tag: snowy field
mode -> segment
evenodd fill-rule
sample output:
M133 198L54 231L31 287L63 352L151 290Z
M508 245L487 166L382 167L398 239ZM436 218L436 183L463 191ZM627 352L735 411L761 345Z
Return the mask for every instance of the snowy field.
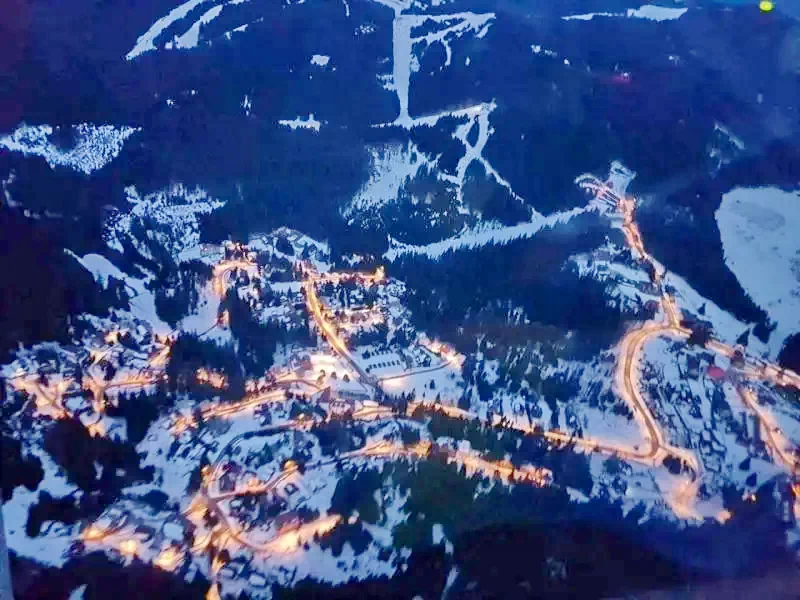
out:
M402 186L409 183L417 174L423 165L431 166L434 164L410 141L405 145L396 144L374 147L370 148L370 176L342 212L343 216L348 218L350 224L354 222L354 216L377 210L383 206L397 200Z
M154 332L166 335L172 330L158 315L155 305L155 294L146 286L150 278L138 279L125 274L106 258L97 254L87 254L82 259L71 253L85 269L91 273L96 282L105 287L110 283L110 278L114 278L124 283L129 295L129 302L132 316L144 322L149 323Z
M771 353L777 353L786 337L800 329L800 229L800 191L786 191L773 187L737 188L724 195L716 216L722 242L726 264L735 275L746 292L778 325L769 342Z

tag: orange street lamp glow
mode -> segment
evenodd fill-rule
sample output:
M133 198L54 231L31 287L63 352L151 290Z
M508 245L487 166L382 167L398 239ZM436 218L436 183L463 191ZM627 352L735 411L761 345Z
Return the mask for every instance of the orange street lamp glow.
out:
M154 564L163 570L172 571L178 563L180 556L178 549L173 546L169 546L163 550L155 560Z
M133 539L126 539L120 543L120 551L124 554L131 555L135 555L137 551L137 542Z
M100 528L91 524L83 533L83 538L88 541L98 540L102 538L105 532Z
M105 427L102 422L98 422L87 425L87 430L91 437L96 437L105 435Z

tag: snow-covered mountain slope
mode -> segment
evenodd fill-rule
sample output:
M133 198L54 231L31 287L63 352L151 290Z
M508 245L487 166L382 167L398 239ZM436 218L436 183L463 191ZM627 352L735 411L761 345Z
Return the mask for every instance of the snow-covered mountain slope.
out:
M770 319L778 325L770 338L771 351L777 352L787 336L800 330L800 192L783 190L773 187L756 188L737 188L724 195L716 217L722 241L726 264L736 276L743 288L756 303L768 313Z

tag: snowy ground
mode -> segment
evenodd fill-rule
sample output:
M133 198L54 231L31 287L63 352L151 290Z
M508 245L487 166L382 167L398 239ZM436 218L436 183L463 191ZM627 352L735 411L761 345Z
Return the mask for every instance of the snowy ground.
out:
M737 188L724 195L716 216L724 251L726 263L750 297L761 307L778 326L769 341L770 353L776 354L787 336L800 330L800 228L800 192L771 187Z
M0 138L0 147L25 154L43 157L52 168L67 167L88 175L97 170L101 169L117 157L127 139L140 129L134 127L107 125L97 125L84 123L72 126L70 133L73 141L72 147L66 148L53 144L50 139L54 133L54 128L48 125L30 126L22 124L13 133Z
M122 241L127 238L144 257L153 258L148 247L150 241L156 241L179 260L185 260L202 257L197 255L200 245L199 216L213 211L221 207L224 203L209 196L205 190L197 186L191 188L180 183L174 183L169 187L143 196L132 186L125 189L130 208L127 212L117 212L108 219L105 226L104 237L108 246L120 252L124 251ZM147 239L139 239L133 234L132 229L147 231ZM182 256L187 251L194 254L190 256ZM153 229L151 222L158 226Z
M454 403L462 394L464 385L460 367L457 363L449 363L440 368L415 370L403 376L382 381L381 386L387 394L396 395L403 393L410 394L412 398L418 401L432 402L439 396L443 403Z
M97 254L88 254L81 258L72 255L87 269L98 283L104 287L108 285L110 276L123 282L129 294L130 313L134 317L142 321L149 323L155 333L164 334L170 333L171 329L165 322L161 320L156 311L154 294L146 285L148 279L138 279L125 274L104 257Z
M554 213L546 217L536 216L533 221L510 226L502 226L496 223L486 222L465 230L452 237L436 242L424 245L411 245L393 241L391 248L384 253L383 258L393 262L397 257L407 254L425 255L433 259L438 259L448 251L477 249L483 246L502 243L531 237L544 228L564 223L589 209L577 208L566 211Z
M137 40L135 46L130 50L126 56L126 60L132 60L142 54L149 51L156 50L155 41L165 30L185 17L193 10L208 0L189 0L172 9L167 15L160 18L144 33Z
M44 522L39 536L32 538L26 534L26 525L30 507L37 502L40 493L45 492L57 499L74 493L79 497L82 492L68 482L59 468L45 451L31 445L33 452L40 460L45 474L36 491L32 492L22 487L15 488L12 498L2 505L3 515L6 531L6 540L8 547L20 556L34 559L48 565L62 566L67 560L67 553L73 542L77 526L70 526L53 522Z
M376 147L370 149L370 178L362 186L342 212L343 216L353 223L355 215L360 217L365 213L376 211L386 204L396 201L402 186L412 180L422 166L434 164L410 141L404 146L399 144Z
M309 129L319 133L322 122L314 118L314 114L310 113L307 118L304 118L299 116L293 119L282 119L278 121L278 124L282 126L288 127L293 130L300 129Z
M219 16L224 6L222 5L216 5L207 10L198 20L193 23L191 27L172 42L167 43L166 47L169 49L171 44L180 49L186 49L198 46L201 27L209 23Z
M596 17L618 17L637 18L655 21L661 21L678 19L689 10L684 7L669 7L654 5L644 5L636 9L631 8L624 12L617 13L605 12L588 13L571 15L562 17L563 20L581 20L586 21L594 19Z
M800 404L787 396L780 394L769 386L763 385L757 392L758 401L762 410L773 419L780 428L786 438L792 442L796 448L800 448Z
M181 535L182 512L191 502L187 487L204 459L242 464L241 478L271 479L294 452L304 452L311 463L322 459L320 442L307 432L263 433L296 418L298 396L316 393L314 384L294 384L291 400L280 386L239 414L210 417L201 428L180 432L173 419L216 406L213 401L199 406L190 397L179 398L176 414L158 418L138 447L143 465L155 467L154 481L126 488L124 499L111 509L130 515L126 528L106 543L112 554L131 533L140 534L138 556L151 562ZM702 481L709 490L699 514L713 517L722 509L718 492L725 483L751 488L780 471L758 445L752 422L731 381L717 383L707 376L707 367L718 359L711 354L660 338L647 345L642 376L643 392L671 443L696 451L703 465ZM284 229L253 237L244 249L231 244L210 248L199 245L198 215L222 206L200 190L178 186L142 197L130 189L131 211L116 215L106 230L109 246L119 250L135 224L154 219L162 233L151 236L179 261L197 259L211 264L236 252L242 262L255 261L257 252L268 267L241 267L255 280L271 267L278 271L303 256L322 274L330 270L330 248L295 231ZM365 526L374 539L358 556L348 542L338 557L314 541L312 530L296 530L266 554L232 546L233 559L219 575L223 593L266 588L268 582L291 584L309 575L332 583L375 575L391 575L399 566L391 532L408 516L402 511L406 499L386 481L376 493L382 514L378 523ZM644 441L635 420L615 412L609 397L615 358L608 352L590 364L554 359L541 368L542 377L561 376L576 383L580 393L557 404L559 427L568 432L634 447ZM416 402L456 404L466 387L461 371L464 357L445 347L430 352L411 342L407 348L367 347L371 354L365 360L358 347L353 353L390 396L408 392ZM650 513L669 514L686 482L686 475L671 476L665 468L649 469L639 465L616 466L595 453L589 457L595 482L593 493L620 500L627 511L643 501ZM337 394L367 391L350 365L319 343L318 348L276 352L276 369L284 379L305 377ZM465 249L533 235L544 226L565 221L598 205L593 201L587 206L511 227L483 226L430 246L396 246L389 253L418 252L435 258L448 250ZM646 298L647 275L625 252L608 245L591 254L572 257L580 269L617 284L619 293L632 301ZM165 333L169 328L159 320L147 280L130 277L98 253L75 258L103 284L111 277L122 279L131 293L131 315ZM291 480L298 490L287 493L292 508L309 508L325 519L340 475L334 465L323 464ZM488 409L525 429L534 422L546 429L553 427L551 409L542 399L534 419L520 396L496 388L490 402L477 402L473 395L473 410L486 419ZM695 293L684 281L670 274L666 282L675 288L679 306L712 321L719 338L731 343L746 327ZM370 180L374 190L383 189L386 201L425 162L409 144L373 158L389 165ZM412 329L408 312L402 305L403 283L392 280L377 286L376 310L389 327L389 340L400 327L410 328L411 340L431 344ZM35 557L47 543L46 561L59 565L77 528L45 528L43 536L32 540L15 529L9 533L11 547ZM373 401L361 400L356 408L379 415L371 422L357 421L366 443L399 438L397 422L386 420ZM208 286L196 313L182 320L180 328L199 332L217 322L218 298ZM252 527L243 515L241 521L256 542L266 544L276 535L276 525L264 520ZM24 523L33 495L18 488L10 505L16 523ZM356 289L342 300L337 292L324 299L333 309L361 307L365 291ZM158 490L176 506L157 514L140 502L145 493ZM44 456L45 480L41 487L64 495L63 480ZM779 422L794 421L790 436L800 435L797 411L791 406L769 407ZM498 383L500 368L499 360L484 360L485 378L490 386ZM300 281L269 284L275 292L300 294ZM391 459L358 457L347 468L360 469ZM195 569L208 574L207 556L187 557ZM629 174L611 169L616 189L627 184ZM275 437L272 458L259 462L269 436ZM432 530L433 543L448 543L441 526ZM219 501L227 511L235 511L243 504L235 499ZM700 362L696 376L687 375L689 355ZM285 307L268 306L260 314L266 318L278 315ZM130 239L144 255L150 256L146 239ZM252 284L238 286L238 293L251 296ZM589 405L589 391L607 399ZM210 335L231 339L225 330L217 327ZM318 414L305 404L302 415ZM523 390L532 396L534 391L526 380ZM587 498L572 490L572 496L581 501ZM353 321L373 326L373 320ZM259 385L249 381L251 393Z
M782 472L782 467L773 463L765 450L758 445L753 416L736 392L736 375L732 370L725 381L716 381L707 374L709 366L728 367L717 355L687 346L682 342L659 338L646 345L642 379L645 399L665 432L666 441L679 447L691 449L703 464L703 480L714 495L727 483L753 489L768 479ZM689 373L687 360L691 357L699 359L699 367L695 375ZM756 486L746 484L747 478L755 473Z

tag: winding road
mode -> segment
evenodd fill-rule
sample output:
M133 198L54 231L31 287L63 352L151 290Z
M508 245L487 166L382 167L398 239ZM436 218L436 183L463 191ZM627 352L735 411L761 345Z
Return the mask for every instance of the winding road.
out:
M619 342L617 366L615 374L615 392L627 403L641 427L649 446L643 450L586 438L577 438L559 432L547 431L511 424L512 428L540 436L557 443L570 443L588 450L616 455L631 461L659 467L668 456L674 458L690 472L690 481L684 484L674 499L676 512L692 515L691 505L703 474L702 464L691 450L674 446L667 442L663 430L642 394L639 378L642 357L646 344L653 339L665 336L687 340L692 332L682 325L681 312L674 299L666 290L663 279L664 267L645 250L641 233L634 217L635 201L632 197L618 195L608 184L593 177L582 178L580 186L595 192L597 197L613 203L622 218L622 229L633 254L648 267L660 295L661 320L647 321L640 326L629 330ZM325 319L315 287L316 282L326 277L312 277L304 283L309 311L332 348L353 367L365 384L378 389L381 382L401 379L409 374L379 379L369 377L353 358L332 324ZM755 396L751 390L740 388L742 399L758 418L766 434L766 440L774 455L792 470L798 468L798 460L785 450L786 441L781 432L759 408ZM747 372L753 378L766 379L800 388L800 375L756 359L745 357ZM478 415L459 409L435 404L434 408L459 418L478 419ZM734 355L734 349L716 340L710 340L705 348L729 357Z

